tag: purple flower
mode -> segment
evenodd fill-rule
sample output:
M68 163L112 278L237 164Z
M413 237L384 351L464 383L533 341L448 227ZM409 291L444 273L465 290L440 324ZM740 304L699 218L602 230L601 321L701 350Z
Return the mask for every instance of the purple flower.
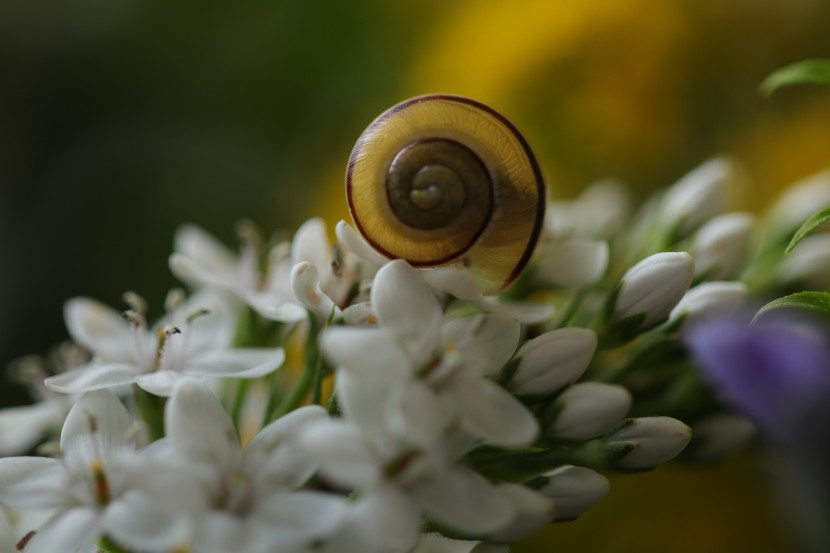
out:
M807 551L830 551L830 534L826 522L830 517L830 384L830 345L827 332L814 325L799 321L786 321L748 326L734 320L711 320L690 326L685 333L684 339L691 355L697 363L703 375L725 402L754 420L762 432L783 447L788 457L786 474L779 474L795 517L803 528L800 538Z
M816 327L802 322L781 322L748 326L735 320L710 320L690 327L684 337L690 352L706 378L724 402L753 419L768 436L785 445L800 447L807 441L823 442L830 427L830 344L825 333Z

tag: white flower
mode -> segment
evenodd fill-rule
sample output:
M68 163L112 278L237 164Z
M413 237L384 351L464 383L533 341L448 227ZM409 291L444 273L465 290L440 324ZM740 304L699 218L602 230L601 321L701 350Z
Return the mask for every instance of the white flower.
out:
M352 422L331 420L311 426L302 436L303 445L319 464L321 473L335 485L360 491L356 505L366 516L363 530L368 540L387 550L407 550L415 542L423 512L440 524L469 535L479 535L501 528L511 519L514 511L508 498L481 476L455 463L445 445L434 441L429 448L424 446L414 447L383 429L361 427Z
M614 311L613 320L619 320L641 314L645 315L638 328L645 329L663 321L687 291L694 276L694 259L686 252L662 252L647 257L628 270L623 277L621 287L617 296Z
M545 226L546 234L556 240L563 238L574 237L609 239L622 229L629 215L631 199L623 183L613 179L602 179L591 184L574 201L560 200L549 203L546 213Z
M778 267L778 281L785 285L794 282L802 282L809 289L826 289L830 283L830 233L819 233L807 236L797 246L790 255L786 257Z
M588 468L566 465L544 475L540 485L537 491L553 499L556 507L556 520L570 520L576 518L600 501L608 492L610 484L606 477Z
M665 224L677 225L679 231L681 235L685 234L722 210L728 181L733 178L736 171L735 164L726 158L714 158L699 166L684 176L667 191L662 204L661 217Z
M218 377L255 378L270 373L282 364L284 357L282 349L230 348L233 337L235 320L227 306L218 296L200 292L151 329L147 329L141 314L133 314L133 320L129 321L102 304L87 298L74 298L65 305L65 319L72 339L92 351L95 357L90 363L46 379L45 384L49 389L64 393L74 393L135 383L145 390L158 395L170 395L174 381L184 377L214 378Z
M231 419L219 401L205 384L197 381L181 381L165 407L165 428L169 443L162 445L172 449L173 456L182 462L182 466L199 477L208 499L209 508L194 538L197 551L221 553L235 551L248 553L297 550L323 540L337 530L342 521L345 504L344 498L316 492L298 490L314 473L315 467L297 447L297 437L310 422L327 418L324 410L318 406L300 408L265 427L242 449Z
M61 373L83 364L88 358L87 352L79 346L66 340L45 357L29 355L14 361L9 368L9 378L25 386L34 402L30 404L0 409L0 457L26 453L44 439L57 436L69 410L77 400L76 396L52 392L44 386L44 380L50 372Z
M520 395L536 395L549 394L577 380L587 368L596 350L597 340L595 333L589 329L577 328L562 328L541 335L523 345L516 354L519 364L514 376L508 385L509 390Z
M333 364L339 367L337 392L345 411L367 426L378 426L378 416L391 417L411 439L431 440L433 435L444 430L453 416L464 430L491 443L505 446L522 445L532 441L538 430L536 421L523 405L510 394L487 378L503 367L511 357L518 343L519 325L514 320L494 314L459 319L444 324L441 306L418 272L402 260L387 263L377 274L372 291L372 303L380 324L377 328L330 328L322 336L322 349ZM412 416L405 415L407 409L411 410ZM421 413L434 413L430 418Z
M186 225L177 231L175 239L175 252L169 258L170 269L179 278L193 286L217 288L232 293L266 318L279 321L292 322L305 318L305 311L296 301L291 290L290 281L291 262L289 258L289 246L285 244L277 245L268 252L268 263L265 275L260 274L257 246L253 239L244 240L241 251L238 257L202 229L193 225Z
M809 176L789 186L777 200L766 217L769 223L785 232L790 233L800 226L806 219L821 209L830 205L830 168Z
M70 407L70 400L68 396L56 394L54 398L23 406L3 408L0 412L0 457L18 454L28 451L38 443L50 429L59 427Z
M553 408L559 411L553 425L545 431L546 434L560 438L576 440L588 440L600 436L612 428L626 416L632 404L631 394L623 386L594 382L586 382L573 385L560 394L554 402Z
M188 543L191 530L191 506L196 497L187 474L137 454L131 437L132 419L118 399L108 390L85 393L69 413L61 434L62 460L36 457L19 457L0 459L0 502L21 510L48 510L51 516L37 529L26 547L26 553L53 553L57 551L89 551L98 537L105 534L128 548L140 550L168 549Z
M748 288L744 283L737 281L732 282L706 282L698 285L688 290L679 303L675 306L670 315L670 320L675 321L681 317L685 317L683 324L687 324L691 321L697 321L717 315L725 316L737 312L744 303L748 294Z
M755 226L755 217L748 213L733 212L717 216L703 224L694 237L694 241L691 252L695 259L695 274L710 279L720 279L733 277L743 265L747 257Z
M434 288L450 294L460 299L471 302L487 312L509 316L524 324L536 324L548 320L553 316L554 310L550 304L534 302L517 302L505 301L483 295L482 284L474 274L464 268L462 264L457 263L438 267L419 269L424 279ZM366 263L374 268L380 267L392 261L374 250L369 244L344 221L340 221L336 227L336 234L341 243Z
M668 417L645 417L630 420L628 424L612 435L606 442L606 446L611 448L623 446L632 448L621 458L614 464L622 469L639 470L650 469L675 457L687 446L691 438L691 429L681 421Z

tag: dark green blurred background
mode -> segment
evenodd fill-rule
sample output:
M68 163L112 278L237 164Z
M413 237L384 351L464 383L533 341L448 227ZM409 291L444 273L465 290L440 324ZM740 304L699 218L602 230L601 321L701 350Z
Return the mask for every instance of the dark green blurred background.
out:
M121 293L129 288L145 295L157 315L167 289L177 284L166 268L175 228L185 222L198 223L233 246L235 222L244 216L267 232L293 228L314 214L333 221L345 214L340 183L352 143L373 117L394 103L416 94L442 91L469 95L495 106L523 128L542 161L554 195L572 196L594 179L613 175L628 181L637 195L672 181L711 154L726 152L743 159L751 183L739 206L760 210L781 187L830 164L830 94L808 87L785 91L765 101L755 91L768 72L799 59L830 56L830 2L811 0L438 1L430 0L329 2L241 1L168 2L128 0L4 1L0 11L0 366L23 354L43 351L66 336L60 311L66 298L87 294L119 307ZM738 463L714 470L713 480L665 470L678 486L709 493L743 477L754 495L738 494L723 536L706 550L734 551L742 533L770 516L752 466ZM616 532L637 533L619 507L647 484L631 484L633 491L608 500L615 511L586 520L550 533L573 551L633 551L637 542L614 538ZM767 524L756 542L781 551L778 531ZM686 551L658 533L652 549L640 543L640 551ZM665 506L648 512L672 513L678 497L645 496ZM5 387L3 402L21 402L15 388ZM691 511L724 518L708 504ZM702 521L683 522L704 533ZM602 543L585 539L607 534Z

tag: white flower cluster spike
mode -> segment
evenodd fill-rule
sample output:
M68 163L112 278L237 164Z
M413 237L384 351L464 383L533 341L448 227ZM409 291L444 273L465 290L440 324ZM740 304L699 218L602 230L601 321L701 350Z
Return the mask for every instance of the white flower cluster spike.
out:
M827 175L807 182L767 218L722 211L735 164L721 158L707 163L649 202L631 223L624 187L613 181L599 182L574 201L553 203L537 255L504 297L483 297L478 279L461 265L416 269L403 260L387 260L341 221L332 246L322 220L311 219L292 238L267 242L245 226L238 256L196 226L184 226L177 234L169 268L193 289L187 299L173 294L165 316L150 324L143 300L129 293L123 315L89 298L71 299L64 310L69 335L89 353L42 375L49 362L27 377L40 400L31 407L0 412L0 430L16 425L18 433L0 433L0 452L28 456L0 458L0 549L27 553L152 551L162 553L361 553L498 552L554 522L577 518L602 499L611 485L603 473L647 471L678 456L698 431L688 458L709 461L736 451L753 436L753 424L722 407L696 373L683 346L682 331L716 317L740 312L750 294L805 280L826 280L822 253L810 247L827 235L806 239L788 263L767 264L794 212L805 212L802 198L826 197ZM756 230L765 233L773 245L757 246Z

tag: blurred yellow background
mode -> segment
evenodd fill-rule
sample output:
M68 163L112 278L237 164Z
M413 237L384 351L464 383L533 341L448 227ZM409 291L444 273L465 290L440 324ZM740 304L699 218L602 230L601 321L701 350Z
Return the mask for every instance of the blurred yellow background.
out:
M294 228L307 217L323 214L333 222L345 215L341 182L353 140L378 113L406 98L431 91L464 94L488 103L517 123L538 153L554 196L571 197L597 177L621 177L638 196L672 181L712 154L728 152L744 162L751 185L741 207L760 210L781 187L830 164L830 93L812 86L786 90L764 100L756 86L772 70L799 59L830 56L830 2L819 0L455 0L321 2L80 0L71 3L34 0L0 3L0 261L0 365L28 352L41 352L64 336L60 305L70 296L91 295L116 306L126 288L145 294L158 315L165 291L176 284L165 266L177 225L196 222L232 245L234 221L247 216L267 232ZM743 458L701 471L669 466L649 474L615 478L607 501L577 522L556 526L515 551L788 551L775 509L764 499L766 482L753 462ZM20 401L8 387L4 402Z

